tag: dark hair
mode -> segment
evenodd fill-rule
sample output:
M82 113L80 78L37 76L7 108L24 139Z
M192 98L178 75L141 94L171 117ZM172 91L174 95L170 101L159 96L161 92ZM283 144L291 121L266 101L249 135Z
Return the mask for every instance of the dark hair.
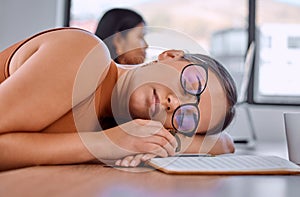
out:
M116 50L113 44L112 39L112 38L114 34L120 32L124 37L128 31L124 31L131 29L135 27L139 24L141 23L145 23L145 22L141 15L140 15L136 12L132 10L120 8L116 8L108 11L104 14L98 24L95 34L97 36L106 44L110 52L111 58L117 61L116 59L117 57Z
M224 125L219 125L220 127L216 128L212 128L209 133L210 134L218 133L228 127L228 126L232 121L235 115L235 105L237 102L237 90L236 85L234 80L230 74L224 66L216 60L208 56L200 54L185 54L183 58L191 62L198 64L203 64L203 61L207 62L209 68L217 75L220 82L223 86L226 95L228 106L223 124Z

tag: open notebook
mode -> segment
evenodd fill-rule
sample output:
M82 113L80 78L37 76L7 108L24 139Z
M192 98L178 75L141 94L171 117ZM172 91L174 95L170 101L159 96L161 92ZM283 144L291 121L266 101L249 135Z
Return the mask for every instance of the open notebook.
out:
M267 156L245 155L226 154L218 156L196 155L181 155L173 157L161 158L154 158L150 160L147 164L165 173L170 174L192 174L215 175L244 175L248 174L257 175L278 174L276 175L287 174L300 174L300 166L297 165L285 159L275 156Z

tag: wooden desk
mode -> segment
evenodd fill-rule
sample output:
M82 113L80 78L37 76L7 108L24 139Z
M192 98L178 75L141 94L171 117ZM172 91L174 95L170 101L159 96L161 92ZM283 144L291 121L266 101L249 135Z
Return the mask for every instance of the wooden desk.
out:
M147 168L127 169L127 171L94 164L92 165L74 165L52 166L39 166L7 171L0 173L0 196L62 196L87 196L124 197L122 196L139 197L165 197L169 196L173 197L182 196L186 197L195 196L227 197L258 197L262 196L283 197L298 197L300 192L300 176L227 176L167 175L158 171L150 170Z

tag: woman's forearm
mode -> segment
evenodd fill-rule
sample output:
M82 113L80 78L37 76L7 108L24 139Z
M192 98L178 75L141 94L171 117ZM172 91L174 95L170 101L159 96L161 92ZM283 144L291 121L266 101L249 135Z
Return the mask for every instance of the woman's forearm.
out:
M1 152L0 157L0 170L5 170L15 168L37 165L52 164L64 164L81 163L90 161L95 159L82 142L80 137L78 133L9 133L0 135L0 148Z
M189 139L186 137L181 138L182 140L182 151L186 153L209 153L215 155L227 153L232 153L236 150L235 149L233 141L231 137L228 133L224 132L215 135L207 136L195 135L193 139Z
M28 166L39 165L67 164L82 163L98 159L99 161L116 160L131 155L149 153L164 157L175 154L175 149L177 146L176 139L170 134L168 130L164 129L161 123L147 120L134 120L119 126L99 132L62 133L38 133L32 132L6 133L0 135L0 170L16 168Z

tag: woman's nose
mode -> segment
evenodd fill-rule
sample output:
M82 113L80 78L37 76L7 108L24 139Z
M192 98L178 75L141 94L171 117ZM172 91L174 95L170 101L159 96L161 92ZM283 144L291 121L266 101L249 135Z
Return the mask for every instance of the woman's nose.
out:
M180 104L179 99L175 96L171 94L170 93L167 97L166 106L166 110L169 112L173 112Z

